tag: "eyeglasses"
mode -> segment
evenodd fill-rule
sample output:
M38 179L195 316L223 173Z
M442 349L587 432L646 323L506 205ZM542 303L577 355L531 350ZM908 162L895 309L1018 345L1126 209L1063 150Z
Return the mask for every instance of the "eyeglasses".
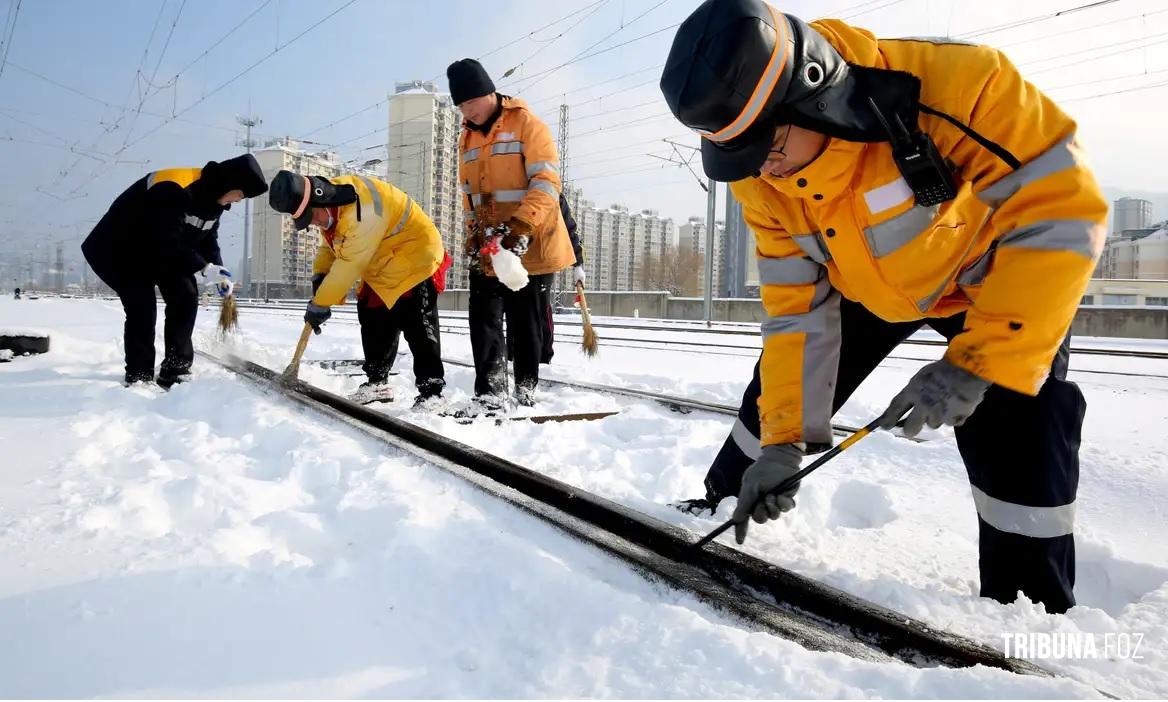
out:
M784 159L788 156L785 152L785 148L791 134L791 125L787 125L785 133L781 144L777 148L772 148L769 150L769 154L777 154Z

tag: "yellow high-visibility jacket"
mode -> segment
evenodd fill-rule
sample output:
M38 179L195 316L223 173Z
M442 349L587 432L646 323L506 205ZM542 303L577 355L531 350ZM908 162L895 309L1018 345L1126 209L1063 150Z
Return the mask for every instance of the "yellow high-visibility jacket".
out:
M1034 396L1045 380L1056 351L1067 332L1104 242L1107 204L1076 143L1074 121L1024 78L1002 53L990 47L923 39L880 39L835 19L811 23L851 63L912 73L922 79L921 104L955 119L983 141L945 118L921 112L920 125L955 168L961 186L956 198L935 208L919 207L896 167L888 143L867 144L831 139L822 155L790 178L754 177L730 184L757 239L762 300L766 311L759 402L762 444L802 442L831 445L830 420L840 340L839 295L858 302L886 321L904 321L966 313L965 330L949 343L945 359L1005 388Z
M375 178L347 175L329 179L333 184L354 186L358 195L358 202L338 207L337 222L318 250L313 267L314 274L326 274L313 299L316 304L326 306L342 304L348 291L358 279L372 287L387 307L392 307L401 295L434 274L442 263L444 251L439 232L429 217L407 194L392 185Z

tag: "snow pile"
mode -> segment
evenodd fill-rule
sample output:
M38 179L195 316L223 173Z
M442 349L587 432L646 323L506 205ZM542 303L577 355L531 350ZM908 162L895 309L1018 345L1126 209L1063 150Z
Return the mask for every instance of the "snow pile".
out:
M53 327L54 352L0 368L0 548L7 566L0 571L0 696L472 697L1095 697L1094 687L1132 696L1167 695L1168 528L1162 512L1168 481L1163 434L1168 384L1128 379L1127 386L1083 384L1090 403L1081 492L1078 607L1065 617L1052 617L1026 602L1003 606L976 598L976 527L967 487L951 439L917 445L883 434L871 437L805 486L789 519L751 532L750 552L1001 648L1002 632L1144 632L1144 659L1046 662L1077 680L1025 678L991 670L924 670L813 652L752 630L683 594L644 580L623 565L413 457L253 387L227 371L197 361L194 381L167 392L121 387L121 310L116 301L52 300L36 307L36 322ZM701 477L729 428L729 417L675 414L657 405L563 389L541 391L535 414L620 408L612 420L558 424L478 422L467 427L393 403L386 410L699 532L727 517L731 499L714 519L682 516L664 503L699 494ZM572 341L558 344L554 373L575 369L593 381L641 384L680 394L699 388L718 398L741 393L752 359L710 363L710 358L623 349L606 351L603 365L585 365ZM299 311L264 316L245 309L230 349L281 370L300 332ZM359 351L357 327L336 317L309 344L307 358L353 358ZM915 367L906 362L878 372L845 413L865 417ZM305 364L300 378L344 392L361 381ZM448 365L451 402L468 397L472 372ZM216 344L215 314L200 315L198 344ZM392 380L400 397L413 397L408 358ZM447 355L469 357L466 337L446 335ZM0 300L0 317L22 322L20 304Z
M0 362L7 362L12 360L14 356L13 350L9 349L0 349Z

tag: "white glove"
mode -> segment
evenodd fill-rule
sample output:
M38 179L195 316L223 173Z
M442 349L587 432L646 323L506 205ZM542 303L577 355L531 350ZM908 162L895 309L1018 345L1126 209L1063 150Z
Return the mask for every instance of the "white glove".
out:
M585 285L586 279L586 275L585 270L583 266L576 266L573 268L574 278L574 282L582 286Z
M220 297L225 297L232 294L233 290L233 284L230 271L220 265L212 263L208 263L200 272L206 281L206 284L213 286Z

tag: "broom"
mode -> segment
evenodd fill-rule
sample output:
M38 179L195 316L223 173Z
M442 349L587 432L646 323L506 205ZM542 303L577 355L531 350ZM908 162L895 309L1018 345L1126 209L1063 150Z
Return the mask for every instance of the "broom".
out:
M592 325L582 283L577 282L576 287L581 309L583 325L583 332L582 347L586 355L590 357L597 355L599 338Z
M312 325L305 321L304 327L293 356L292 360L281 376L281 382L285 385L292 385L297 381L301 358L306 348L307 344L312 332Z
M238 328L238 309L233 295L228 295L222 299L218 323L220 333L224 335Z

